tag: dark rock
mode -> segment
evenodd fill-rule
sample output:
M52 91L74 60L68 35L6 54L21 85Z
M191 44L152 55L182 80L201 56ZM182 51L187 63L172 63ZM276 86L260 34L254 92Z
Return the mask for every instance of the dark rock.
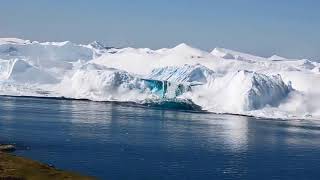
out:
M3 152L12 152L16 150L15 146L13 145L8 144L6 145L0 145L0 151Z

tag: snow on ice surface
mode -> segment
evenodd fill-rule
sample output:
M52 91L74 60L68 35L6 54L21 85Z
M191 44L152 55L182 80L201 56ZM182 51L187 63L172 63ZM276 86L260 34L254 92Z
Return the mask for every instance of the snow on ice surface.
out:
M267 59L274 61L279 61L287 59L285 58L277 55L273 55Z
M163 80L175 82L187 82L205 84L214 79L215 75L214 71L213 71L206 67L199 64L193 65L186 65L188 64L181 66L168 66L166 67L153 69L151 73L147 76L147 78L152 79Z
M242 61L251 61L260 60L264 60L264 58L258 56L250 55L252 54L243 53L227 49L221 48L215 48L211 53L212 55L226 59L234 59Z
M191 102L205 110L220 113L232 113L275 118L305 118L320 119L320 67L319 63L304 59L300 60L288 59L275 55L269 58L261 57L222 48L215 48L211 53L182 44L175 47L156 50L145 48L106 48L103 44L96 42L86 45L75 44L69 41L61 42L41 42L10 38L0 38L0 94L9 95L58 96L89 99L96 101L112 101L157 102L161 101L171 105L178 101Z
M54 77L43 71L31 65L25 61L23 60L18 59L14 60L9 60L8 64L11 64L8 66L11 66L8 73L6 78L7 80L11 80L20 83L50 83L48 84L54 83L57 81Z

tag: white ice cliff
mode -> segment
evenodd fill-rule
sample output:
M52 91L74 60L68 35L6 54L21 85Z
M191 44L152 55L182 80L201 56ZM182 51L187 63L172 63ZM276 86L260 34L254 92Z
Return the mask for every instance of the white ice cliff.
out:
M145 48L107 48L97 41L87 45L76 44L68 41L64 42L41 42L10 38L0 38L0 95L29 96L49 96L87 99L97 101L116 101L141 103L146 102L191 102L205 110L218 113L232 113L274 118L283 118L320 119L320 64L306 59L289 59L276 55L266 58L252 55L222 48L215 48L212 52L208 52L182 44L175 47L156 50Z

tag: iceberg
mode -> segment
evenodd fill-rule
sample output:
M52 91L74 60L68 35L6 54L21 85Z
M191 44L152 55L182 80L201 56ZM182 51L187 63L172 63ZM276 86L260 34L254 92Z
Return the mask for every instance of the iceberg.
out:
M166 48L155 50L147 48L123 48L107 47L98 41L85 45L73 43L69 41L61 42L41 42L12 38L0 38L0 95L25 95L53 97L62 97L103 101L133 102L150 106L166 106L170 109L181 108L203 110L216 113L229 113L274 118L287 118L320 119L320 106L318 102L320 98L320 63L305 59L289 59L276 55L266 58L223 48L216 48L210 52L205 51L195 48L183 43L171 48Z
M280 105L282 101L286 99L291 91L294 91L289 83L288 85L284 83L280 75L275 75L269 76L254 72L243 70L235 72L231 72L224 76L216 78L209 86L198 86L194 89L193 94L188 94L194 102L199 105L210 111L225 113L245 114L250 111L264 108L268 106L276 107Z
M113 68L109 68L104 66L92 63L89 63L84 65L79 69L70 77L63 80L61 84L59 84L60 93L65 95L68 90L70 96L81 99L107 100L111 100L132 101L142 100L147 97L153 96L153 97L158 99L165 98L174 98L178 96L191 89L188 84L176 83L172 82L141 78L139 76L129 73L125 71ZM66 87L71 87L66 90L65 86Z

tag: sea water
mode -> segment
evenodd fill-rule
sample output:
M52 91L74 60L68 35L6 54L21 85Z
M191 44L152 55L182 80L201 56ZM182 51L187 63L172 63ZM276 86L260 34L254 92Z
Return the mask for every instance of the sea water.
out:
M144 179L160 180L165 179L188 179L192 180L203 179L320 179L320 121L301 120L259 119L251 117L190 112L183 111L138 107L127 104L83 101L32 98L16 97L0 97L0 143L15 143L18 149L16 154L49 164L61 169L74 171L104 179L114 180L121 179L139 180Z

